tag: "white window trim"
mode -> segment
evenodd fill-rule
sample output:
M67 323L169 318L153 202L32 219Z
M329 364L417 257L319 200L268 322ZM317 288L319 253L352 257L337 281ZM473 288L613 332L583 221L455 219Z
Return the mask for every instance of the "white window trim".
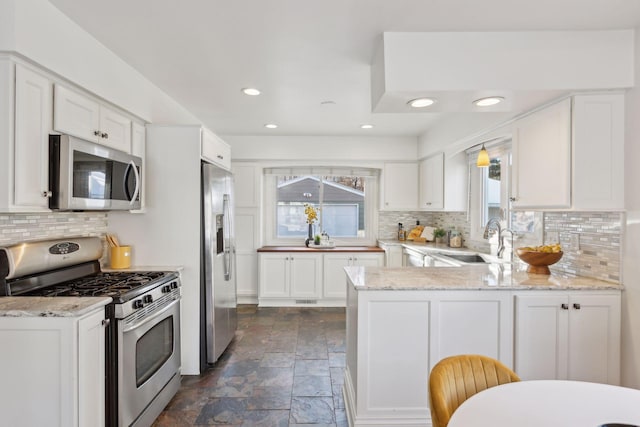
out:
M377 198L379 182L379 177L375 175L369 177L365 177L366 181L364 222L365 222L366 237L362 238L330 238L335 242L336 246L375 246L377 241L378 221L377 210L378 202ZM276 174L264 174L264 241L267 246L304 246L304 238L299 237L283 238L276 237Z

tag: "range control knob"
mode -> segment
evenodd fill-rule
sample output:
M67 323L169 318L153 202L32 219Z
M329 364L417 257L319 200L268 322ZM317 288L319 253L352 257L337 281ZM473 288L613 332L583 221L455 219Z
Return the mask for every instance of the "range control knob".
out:
M171 285L171 289L177 289L178 287L178 283L176 282L172 282Z
M142 300L140 299L138 299L133 301L133 309L139 309L143 308L144 305Z
M161 290L163 294L164 293L169 293L171 292L171 288L170 285L166 285L164 286L163 286Z
M153 302L153 298L152 295L148 294L150 295L145 295L143 298L143 302L146 304L152 303Z

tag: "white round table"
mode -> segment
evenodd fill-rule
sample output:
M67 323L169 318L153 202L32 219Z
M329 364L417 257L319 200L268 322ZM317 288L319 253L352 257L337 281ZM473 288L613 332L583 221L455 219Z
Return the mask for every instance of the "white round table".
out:
M490 388L474 395L461 404L451 417L448 427L597 427L606 423L624 423L640 426L640 390L602 384L574 381L543 380L541 381L524 381L506 384Z

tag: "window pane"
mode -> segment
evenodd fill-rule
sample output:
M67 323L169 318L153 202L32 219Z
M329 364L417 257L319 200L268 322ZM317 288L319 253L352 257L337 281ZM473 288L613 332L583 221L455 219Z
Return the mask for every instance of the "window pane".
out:
M324 183L321 217L322 221L322 229L332 237L365 237L364 209L365 195L365 180L363 177L351 176L327 176L322 178Z
M486 223L491 218L496 217L501 218L501 161L500 157L495 157L490 159L490 166L486 168L483 175L484 181L483 186L484 192L482 212L482 223Z
M306 237L308 233L308 226L304 212L304 204L307 203L317 208L320 202L320 185L318 177L310 176L278 176L276 196L277 200L276 207L276 213L277 237ZM316 221L316 231L320 230L319 229Z

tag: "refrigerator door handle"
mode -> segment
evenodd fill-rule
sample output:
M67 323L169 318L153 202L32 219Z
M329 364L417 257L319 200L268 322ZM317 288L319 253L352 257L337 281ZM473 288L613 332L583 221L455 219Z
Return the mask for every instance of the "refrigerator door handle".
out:
M224 245L224 275L225 281L231 280L231 256L230 252L231 240L230 219L229 198L229 194L223 194L223 214L225 219L225 223L224 228L225 228Z

